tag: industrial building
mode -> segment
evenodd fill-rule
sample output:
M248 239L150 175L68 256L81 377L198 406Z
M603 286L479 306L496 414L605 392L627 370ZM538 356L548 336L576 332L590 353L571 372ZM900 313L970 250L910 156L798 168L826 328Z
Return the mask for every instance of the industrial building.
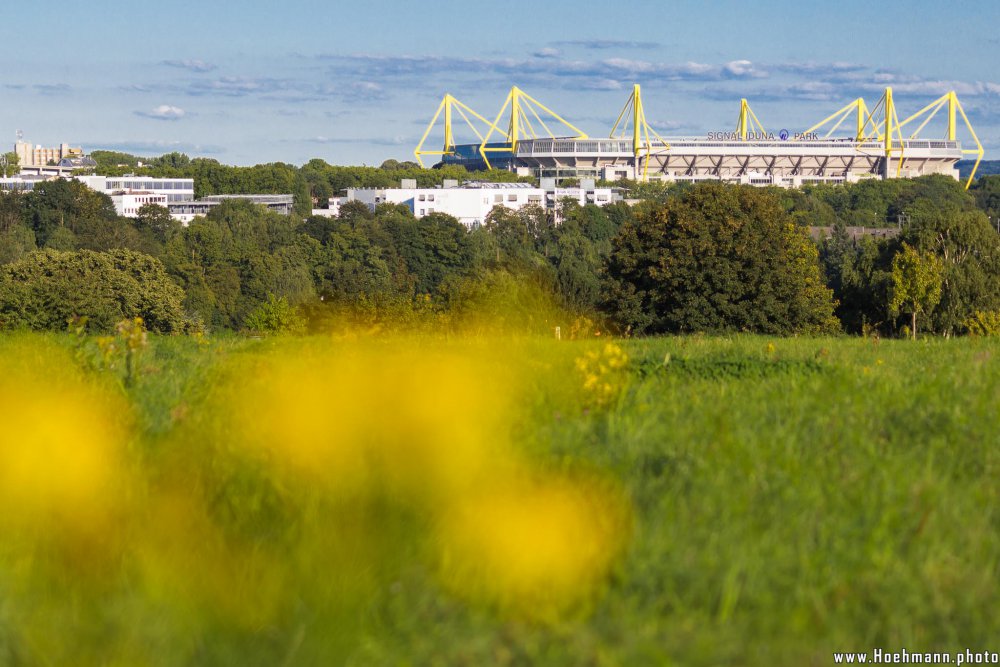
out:
M915 177L930 174L945 174L958 180L957 162L965 156L976 156L976 166L983 156L982 147L955 93L951 91L900 121L890 87L871 109L860 97L811 127L766 129L743 98L735 127L688 137L661 137L646 121L640 87L636 85L607 137L594 139L520 89L512 88L495 119L491 122L449 94L444 97L414 153L420 163L425 156L439 156L441 164L458 164L474 170L497 168L542 178L578 178L683 181L716 180L754 185L798 186L810 183L852 182L869 178ZM444 141L441 150L424 150L424 145L440 117L444 122ZM454 121L461 119L481 141L467 144L455 143ZM944 120L939 138L920 138L940 111ZM964 146L957 135L963 125L970 142ZM550 126L563 130L560 136Z

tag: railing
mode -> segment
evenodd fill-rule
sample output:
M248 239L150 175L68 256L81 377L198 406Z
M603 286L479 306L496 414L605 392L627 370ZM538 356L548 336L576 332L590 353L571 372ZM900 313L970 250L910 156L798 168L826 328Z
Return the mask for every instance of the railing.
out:
M651 150L658 151L668 149L676 152L680 149L728 148L737 153L747 148L786 149L816 148L821 149L842 148L846 151L884 151L885 145L880 141L870 141L859 142L849 139L798 141L712 141L696 138L668 139L666 144L659 141L651 142ZM560 153L610 154L632 155L635 149L632 140L607 140L537 139L519 141L517 147L517 155ZM904 149L926 149L938 151L957 151L962 150L958 141L926 140L903 140Z

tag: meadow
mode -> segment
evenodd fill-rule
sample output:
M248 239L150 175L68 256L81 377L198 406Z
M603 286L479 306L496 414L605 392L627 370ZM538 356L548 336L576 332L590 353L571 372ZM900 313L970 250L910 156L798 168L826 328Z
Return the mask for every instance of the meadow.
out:
M837 337L692 336L621 340L342 336L334 338L149 337L125 329L113 337L8 333L0 338L0 532L0 664L8 665L826 665L835 651L996 651L1000 553L999 342L989 338L901 340Z

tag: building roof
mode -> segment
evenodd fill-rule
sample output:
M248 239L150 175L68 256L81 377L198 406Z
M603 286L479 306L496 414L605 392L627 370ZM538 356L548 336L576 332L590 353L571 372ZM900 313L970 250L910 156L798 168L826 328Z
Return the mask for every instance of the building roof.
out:
M63 158L59 161L58 166L63 167L83 168L96 167L97 165L96 161L88 156L81 156L83 157Z

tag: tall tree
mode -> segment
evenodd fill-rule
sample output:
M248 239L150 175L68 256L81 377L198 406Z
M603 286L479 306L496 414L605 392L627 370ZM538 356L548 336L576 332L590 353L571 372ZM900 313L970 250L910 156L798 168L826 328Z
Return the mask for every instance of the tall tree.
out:
M775 194L746 186L706 183L697 185L679 198L640 211L635 222L624 224L608 262L605 305L621 325L637 333L738 330L768 333L821 332L837 328L831 291L822 283L817 251L805 231L795 225Z
M932 311L940 301L944 271L944 264L935 254L923 253L904 243L900 252L893 258L891 275L892 285L889 306L892 313L902 312L911 314L911 337L916 340L918 315L924 315Z
M903 230L900 240L920 251L934 254L944 263L944 269L940 305L929 313L928 323L934 330L944 333L961 332L965 323L976 310L1000 310L1000 236L991 227L985 214L964 203L943 201L936 199L925 198L914 201L907 209L910 222Z
M70 316L86 316L90 330L108 332L122 319L142 317L151 331L167 333L179 331L184 325L184 316L182 308L183 292L166 273L160 261L140 253L119 250L109 253L100 253L87 250L72 252L45 250L32 253L20 260L0 268L0 327L63 331Z
M15 152L8 152L6 153L0 154L0 176L5 177L10 177L16 175L20 172L19 157Z

